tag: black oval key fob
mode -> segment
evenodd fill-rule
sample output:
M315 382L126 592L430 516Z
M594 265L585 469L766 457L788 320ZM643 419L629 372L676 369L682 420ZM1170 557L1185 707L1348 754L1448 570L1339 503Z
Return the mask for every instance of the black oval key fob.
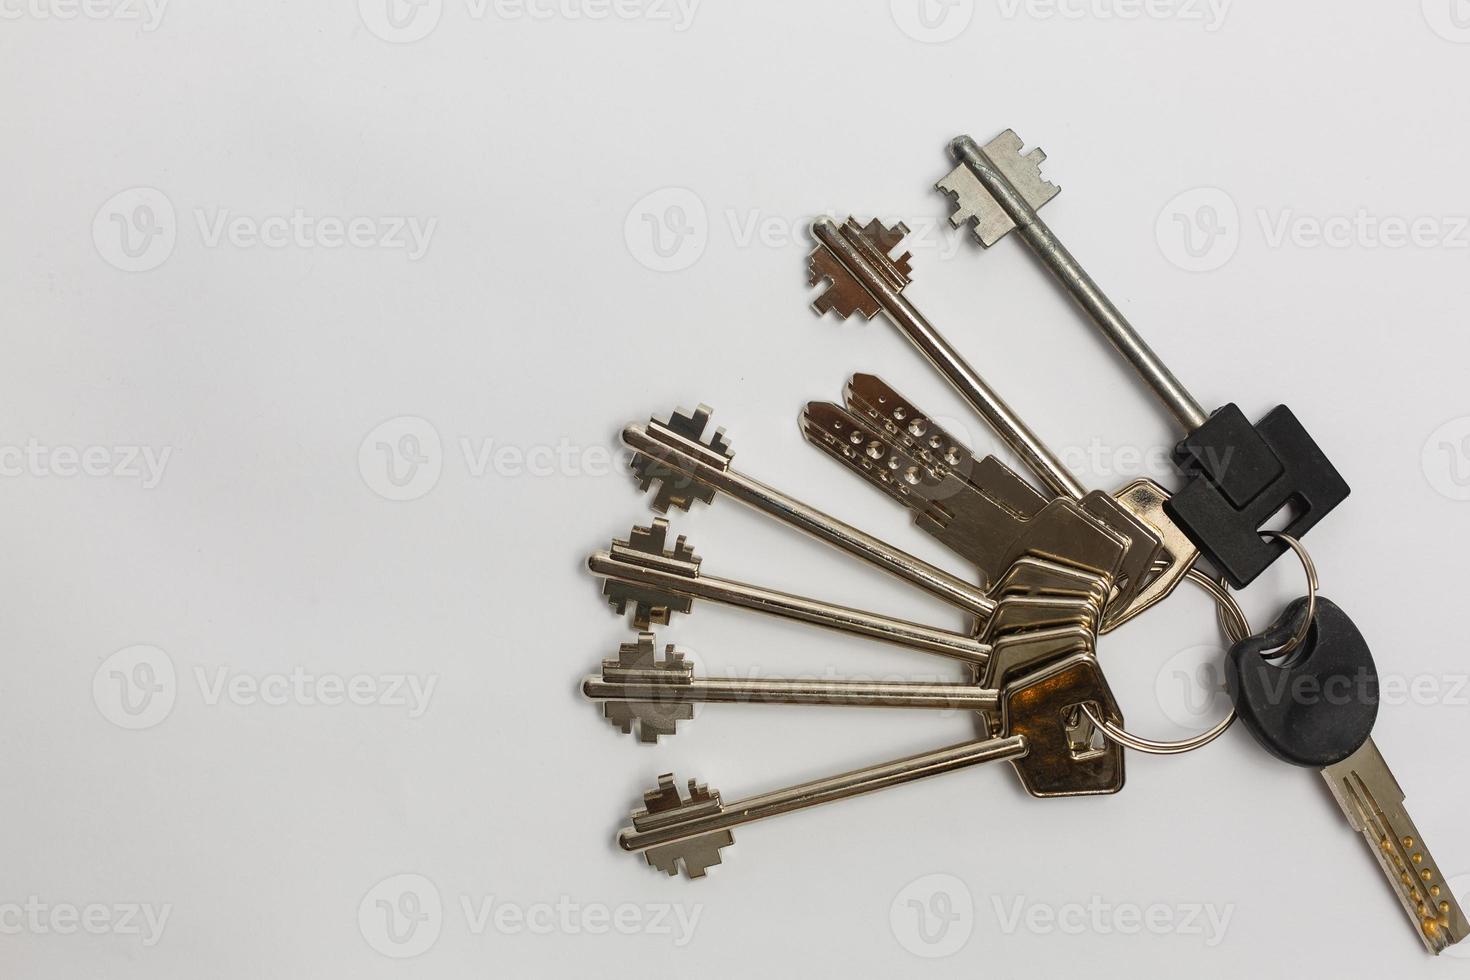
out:
M1263 658L1260 652L1288 644L1307 609L1306 597L1293 602L1269 628L1234 645L1228 653L1225 671L1228 689L1240 720L1267 751L1286 762L1319 769L1344 760L1369 739L1379 706L1379 683L1371 651L1352 620L1333 603L1319 596L1314 623L1301 647L1276 664Z

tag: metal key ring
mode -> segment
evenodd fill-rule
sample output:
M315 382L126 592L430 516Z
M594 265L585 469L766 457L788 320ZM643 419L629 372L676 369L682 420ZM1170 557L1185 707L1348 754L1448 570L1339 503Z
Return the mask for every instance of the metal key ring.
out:
M1101 733L1114 742L1143 753L1157 755L1175 755L1193 751L1211 743L1231 727L1237 717L1233 706L1223 719L1211 729L1186 739L1174 741L1160 741L1137 736L1113 724L1101 716L1092 704L1082 704L1081 709ZM1219 623L1231 643L1238 643L1253 632L1243 611L1223 582L1211 578L1196 568L1191 568L1187 574L1189 580L1204 589L1216 602ZM1156 568L1167 564L1159 561Z
M1153 755L1173 755L1186 753L1208 745L1231 727L1237 716L1233 706L1221 722L1210 729L1190 738L1174 741L1159 741L1135 735L1100 717L1093 706L1085 704L1080 707L1093 724L1109 739L1134 750ZM1319 581L1315 565L1309 554L1297 539L1281 532L1263 530L1262 536L1281 540L1289 546L1302 562L1308 581L1308 605L1303 622L1291 640L1279 647L1261 652L1268 659L1284 656L1294 651L1304 643L1314 620ZM1189 579L1209 592L1217 602L1217 618L1223 631L1233 645L1253 633L1243 612L1222 580L1212 579L1192 567L1188 574Z
M1302 563L1307 578L1308 588L1306 613L1294 635L1287 643L1272 649L1261 651L1261 657L1268 659L1281 658L1297 650L1306 640L1315 619L1319 582L1316 567L1311 557L1299 540L1282 532L1272 531L1261 531L1261 536L1279 540L1288 545Z

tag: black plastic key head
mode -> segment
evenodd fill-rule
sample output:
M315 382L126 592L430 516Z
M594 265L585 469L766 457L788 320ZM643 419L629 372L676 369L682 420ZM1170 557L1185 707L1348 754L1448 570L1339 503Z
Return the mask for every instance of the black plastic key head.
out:
M1175 448L1175 461L1190 482L1164 505L1167 514L1236 588L1244 588L1287 549L1282 542L1262 540L1259 530L1284 507L1291 507L1294 515L1284 532L1298 539L1348 496L1351 489L1289 409L1279 405L1252 427L1237 405L1227 403Z
M1288 763L1320 769L1348 758L1369 739L1378 711L1380 684L1370 649L1354 623L1338 606L1319 596L1314 622L1301 646L1280 662L1267 661L1261 654L1290 642L1306 612L1307 599L1295 600L1269 628L1234 645L1227 656L1226 681L1239 719L1267 751Z

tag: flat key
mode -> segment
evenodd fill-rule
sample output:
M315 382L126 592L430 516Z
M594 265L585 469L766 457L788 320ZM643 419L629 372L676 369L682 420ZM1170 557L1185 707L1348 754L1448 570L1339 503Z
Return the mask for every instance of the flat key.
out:
M672 774L661 775L658 787L644 794L645 804L620 833L617 841L624 850L643 853L648 864L673 876L682 869L689 878L704 877L709 867L722 863L721 849L733 843L733 827L994 761L1010 760L1028 794L1041 798L1117 793L1125 783L1122 748L1111 742L1096 743L1080 706L1092 705L1109 718L1122 718L1095 658L1081 654L1019 678L996 695L1001 711L1000 734L728 803L706 786L690 779L688 796L682 794Z
M1262 652L1278 650L1290 642L1307 611L1307 599L1296 600L1269 629L1234 646L1227 657L1227 683L1241 721L1264 748L1283 761L1321 771L1350 826L1361 834L1427 950L1436 955L1465 938L1469 930L1464 913L1403 805L1405 796L1371 738L1380 703L1378 677L1369 646L1349 617L1332 602L1318 595L1315 619L1300 649L1291 652L1280 662L1266 660Z
M812 224L811 233L818 245L809 258L809 283L827 285L811 305L819 315L831 311L844 318L857 314L869 320L881 312L912 342L1055 496L1073 498L1129 542L1116 608L1109 611L1110 625L1116 625L1159 602L1183 579L1198 553L1191 544L1179 553L1169 549L1162 571L1152 571L1163 550L1160 543L1175 534L1158 524L1160 507L1141 513L1132 509L1146 480L1115 495L1090 494L987 382L902 294L910 279L909 254L893 257L908 229L901 224L889 228L874 220L864 227L850 218L841 225L823 217ZM1154 484L1144 496L1160 499L1167 495Z
M1349 495L1349 487L1291 411L1281 404L1252 426L1236 404L1227 404L1208 415L1038 215L1037 210L1059 193L1059 188L1041 177L1039 168L1046 155L1038 148L1022 154L1022 140L1009 129L982 147L966 135L951 141L950 152L958 166L936 186L954 201L953 226L970 224L978 242L987 248L1014 229L1178 421L1186 434L1174 451L1176 464L1190 482L1164 505L1168 516L1237 588L1244 588L1287 549L1281 541L1263 539L1258 531L1285 507L1292 513L1285 533L1299 538Z

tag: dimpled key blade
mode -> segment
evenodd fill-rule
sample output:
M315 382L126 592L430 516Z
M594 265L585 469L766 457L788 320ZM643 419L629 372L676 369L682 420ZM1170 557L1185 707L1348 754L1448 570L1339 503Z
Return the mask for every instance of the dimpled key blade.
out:
M1269 752L1286 762L1320 770L1352 828L1362 834L1426 948L1435 955L1466 937L1466 919L1403 805L1405 796L1370 736L1378 714L1379 684L1371 650L1351 619L1330 600L1317 596L1315 618L1299 649L1290 649L1279 662L1265 657L1289 647L1307 609L1308 599L1296 600L1270 628L1233 646L1227 659L1226 681L1241 721Z
M1357 752L1340 762L1322 769L1322 773L1349 822L1364 837L1405 910L1416 924L1427 949L1436 955L1465 938L1469 928L1464 913L1403 804L1406 797L1371 738Z

